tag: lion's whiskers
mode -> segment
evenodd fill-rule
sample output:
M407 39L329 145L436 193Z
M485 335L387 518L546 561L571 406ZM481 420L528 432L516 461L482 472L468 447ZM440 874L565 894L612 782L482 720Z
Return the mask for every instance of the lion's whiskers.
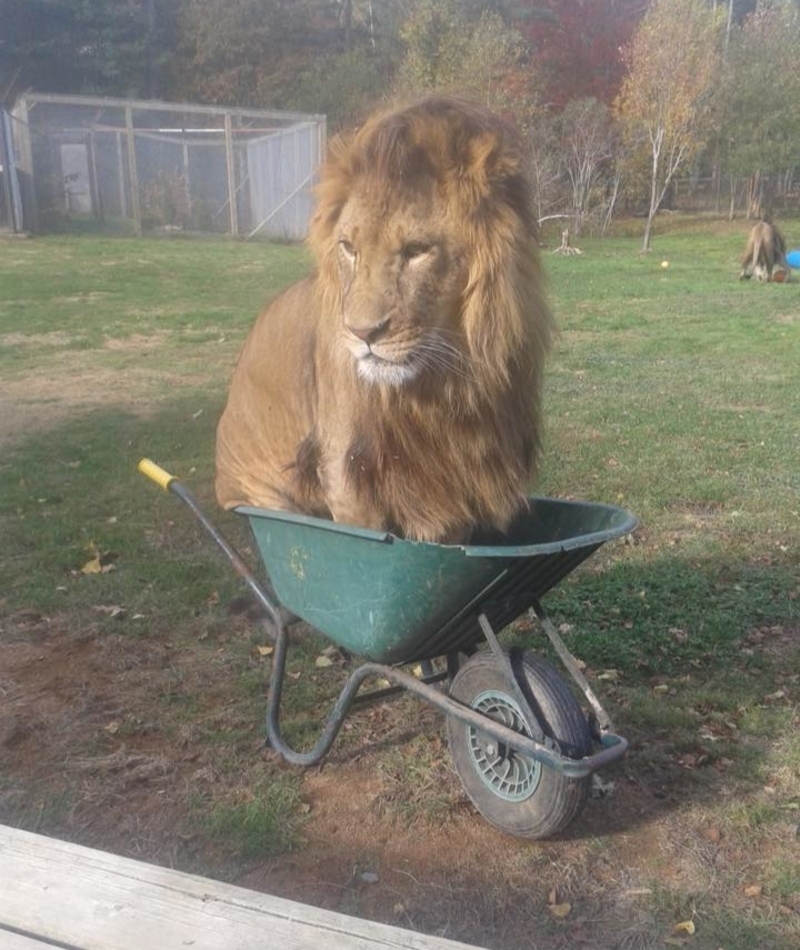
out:
M475 377L473 370L465 354L456 346L437 335L430 335L421 344L415 354L423 367L437 373L455 375L468 382L474 381Z

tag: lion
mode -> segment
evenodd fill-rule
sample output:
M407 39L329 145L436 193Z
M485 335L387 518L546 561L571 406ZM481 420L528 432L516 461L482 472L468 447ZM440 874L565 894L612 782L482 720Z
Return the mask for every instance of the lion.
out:
M318 267L312 275L289 288L260 314L241 352L216 432L216 493L222 507L250 506L295 511L427 542L464 543L475 529L505 530L524 506L540 455L543 364L556 328L545 298L525 151L511 125L478 104L456 98L432 97L373 117L350 138L335 140L321 172L308 240Z
M750 231L745 252L742 258L739 279L749 279L754 276L759 281L769 282L773 280L773 271L776 267L781 268L779 272L785 277L788 266L786 262L786 245L783 237L777 228L767 221L761 220Z

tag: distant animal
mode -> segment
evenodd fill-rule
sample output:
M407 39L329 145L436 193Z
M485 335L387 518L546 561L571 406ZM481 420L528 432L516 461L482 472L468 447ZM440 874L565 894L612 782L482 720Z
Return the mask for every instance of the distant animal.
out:
M398 534L416 540L452 543L464 541L475 527L504 530L524 506L540 452L542 373L555 325L545 299L527 160L520 138L504 120L474 102L437 96L373 117L350 139L335 141L320 177L317 208L310 224L310 244L319 270L286 291L259 315L233 373L227 404L217 427L216 492L222 507L250 505L296 511Z
M783 237L777 228L765 221L760 221L751 229L748 239L746 249L741 261L742 269L739 276L740 280L754 277L760 281L768 282L773 280L773 271L777 265L782 268L786 268L786 244Z

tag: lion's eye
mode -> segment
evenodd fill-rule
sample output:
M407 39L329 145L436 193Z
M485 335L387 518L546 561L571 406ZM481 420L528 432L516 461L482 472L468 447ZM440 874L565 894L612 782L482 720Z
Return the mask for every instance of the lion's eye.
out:
M356 249L347 239L339 239L339 246L342 252L349 261L354 261L356 257Z
M404 246L401 253L403 258L406 262L412 262L420 259L426 256L431 251L432 247L429 243L417 241L415 242L410 242Z

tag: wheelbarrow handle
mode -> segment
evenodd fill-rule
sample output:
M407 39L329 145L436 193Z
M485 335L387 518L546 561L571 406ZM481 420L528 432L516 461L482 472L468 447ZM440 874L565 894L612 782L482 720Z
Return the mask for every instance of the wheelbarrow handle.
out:
M170 485L176 478L160 466L148 458L142 458L139 462L137 467L140 473L149 478L165 491L169 490Z
M190 490L174 476L150 459L144 458L137 465L138 470L166 491L173 493L191 510L202 527L224 555L237 573L244 580L266 612L276 630L280 628L283 622L280 615L280 605L260 583L241 556L205 513Z

